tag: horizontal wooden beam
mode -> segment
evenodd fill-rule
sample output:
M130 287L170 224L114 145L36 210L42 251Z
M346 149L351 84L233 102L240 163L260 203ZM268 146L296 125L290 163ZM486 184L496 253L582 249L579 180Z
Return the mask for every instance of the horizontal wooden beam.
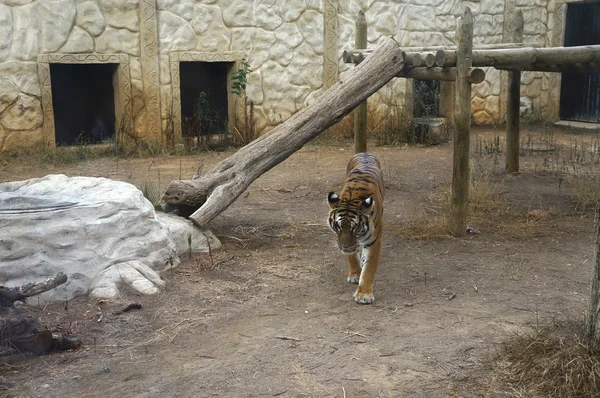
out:
M510 65L505 66L501 65L495 66L496 69L504 70L527 71L552 72L561 73L573 73L575 74L600 72L600 62L592 62L592 63L564 65L540 65L535 63L526 65L521 65L517 67Z
M472 56L472 65L478 67L495 67L499 69L524 70L533 70L546 71L548 66L555 66L579 64L594 63L600 61L600 45L591 45L589 46L561 47L551 47L545 48L531 47L500 49L474 49ZM442 67L452 67L456 65L456 50L438 50L435 57L437 66Z
M406 65L431 67L435 65L435 54L431 52L404 51ZM343 63L349 63L358 64L364 60L366 56L372 53L372 50L366 49L364 50L358 49L352 50L345 50L342 55Z
M401 72L396 75L396 77L403 78L409 78L423 80L456 81L456 68L422 67L406 66ZM470 83L475 84L482 83L485 79L485 73L482 69L476 68L472 68L467 73L467 79Z

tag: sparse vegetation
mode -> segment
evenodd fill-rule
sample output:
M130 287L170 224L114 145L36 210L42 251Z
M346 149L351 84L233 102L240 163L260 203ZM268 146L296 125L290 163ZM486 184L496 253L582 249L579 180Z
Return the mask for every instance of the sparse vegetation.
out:
M579 321L557 323L541 328L534 328L528 333L520 333L502 343L496 353L484 363L485 368L493 375L490 385L492 389L509 397L555 397L560 398L595 397L600 395L600 357L590 353L583 337L583 322Z

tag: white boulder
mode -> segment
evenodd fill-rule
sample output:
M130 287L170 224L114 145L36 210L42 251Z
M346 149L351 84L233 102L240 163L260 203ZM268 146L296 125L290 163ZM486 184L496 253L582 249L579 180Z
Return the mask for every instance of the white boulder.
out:
M180 265L177 245L183 246L180 240L185 239L185 252L189 251L188 236L191 236L192 251L202 251L202 242L209 241L212 249L220 248L220 241L209 231L198 231L189 221L166 215L157 216L153 206L136 187L130 184L102 178L80 177L68 177L64 175L49 175L42 178L0 184L0 285L15 286L41 280L60 272L67 274L69 282L40 296L42 302L63 300L90 293L94 297L109 298L117 296L121 285L126 284L142 294L155 294L164 283L158 272ZM176 232L177 238L173 240L171 230ZM169 219L165 224L159 219Z

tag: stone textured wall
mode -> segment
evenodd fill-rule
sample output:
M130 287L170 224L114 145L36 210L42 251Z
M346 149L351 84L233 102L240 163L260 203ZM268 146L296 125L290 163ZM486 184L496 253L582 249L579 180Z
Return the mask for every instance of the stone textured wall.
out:
M340 0L340 30L339 45L341 50L354 47L354 22L360 10L364 11L367 19L369 47L374 47L382 37L393 36L403 47L436 46L455 45L456 23L465 6L470 6L474 17L474 44L498 44L503 42L505 12L513 12L520 8L523 12L525 23L524 42L536 44L541 46L550 45L549 38L553 16L547 11L554 6L546 0L517 0L515 5L509 10L504 10L513 0L482 0L470 1L448 0L417 0L400 3L384 0ZM497 124L502 122L504 111L501 112L501 80L500 71L490 68L484 68L486 75L485 81L477 85L473 85L472 94L473 99L472 106L473 118L477 124ZM387 104L399 103L403 106L410 107L410 80L396 79L383 90L369 99L379 114L384 115L388 112ZM532 98L535 109L542 109L548 105L548 84L542 85L544 73L532 72L524 72L522 79L522 95ZM341 65L342 75L353 66Z
M138 0L0 0L0 150L18 145L28 145L42 140L42 128L43 118L41 102L41 94L37 71L37 58L39 54L56 53L122 53L130 55L131 73L135 80L137 90L141 92L141 74L139 64L140 47L139 42ZM138 109L143 106L138 95L137 102Z
M506 32L505 16L519 8L523 10L525 21L525 42L541 45L560 45L560 29L555 26L560 0L291 0L90 0L0 0L0 150L18 143L25 144L41 139L43 118L37 70L38 54L124 53L129 57L132 115L137 134L148 139L158 139L173 107L172 52L245 54L251 69L248 79L247 98L255 103L256 130L261 133L268 131L310 103L339 76L342 80L352 67L343 63L341 57L343 50L354 47L354 26L359 10L364 11L367 19L369 47L375 47L383 37L392 36L403 46L451 45L455 43L456 18L467 5L474 13L476 44L502 43ZM500 96L504 82L499 72L489 67L485 82L473 86L473 115L478 124L494 124L502 121L504 101ZM410 112L412 92L410 80L396 79L369 99L372 118L384 119L395 113ZM557 106L556 74L525 72L522 79L522 95L531 97L536 111Z
M323 90L323 0L296 0L292 1L270 0L255 1L239 0L205 0L200 2L192 0L158 0L158 21L160 61L160 77L163 120L167 119L171 92L171 77L169 73L169 52L241 52L247 55L247 61L252 72L248 75L247 98L255 104L255 117L257 131L264 133L280 123L308 104Z

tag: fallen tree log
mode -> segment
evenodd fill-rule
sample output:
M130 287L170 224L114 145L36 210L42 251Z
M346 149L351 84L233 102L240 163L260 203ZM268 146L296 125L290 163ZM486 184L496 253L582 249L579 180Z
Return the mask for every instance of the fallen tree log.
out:
M28 297L34 296L50 290L66 282L67 280L67 275L61 272L59 272L54 276L43 281L16 287L10 287L0 286L0 307L12 307L15 301L23 301Z
M61 350L75 348L80 345L80 341L76 338L55 334L48 330L41 327L37 321L28 315L12 308L15 301L24 301L27 297L31 297L52 289L66 282L68 277L62 272L43 281L16 287L10 287L0 286L0 346L11 348L19 352L31 352L39 355L54 349Z
M174 207L189 213L194 210L189 219L202 228L235 201L255 179L286 159L308 142L339 121L359 104L397 75L404 68L404 56L397 43L391 39L387 39L371 54L343 79L339 81L322 94L315 103L303 109L267 134L243 147L230 157L217 164L203 176L193 180L171 181L162 198L168 207Z

